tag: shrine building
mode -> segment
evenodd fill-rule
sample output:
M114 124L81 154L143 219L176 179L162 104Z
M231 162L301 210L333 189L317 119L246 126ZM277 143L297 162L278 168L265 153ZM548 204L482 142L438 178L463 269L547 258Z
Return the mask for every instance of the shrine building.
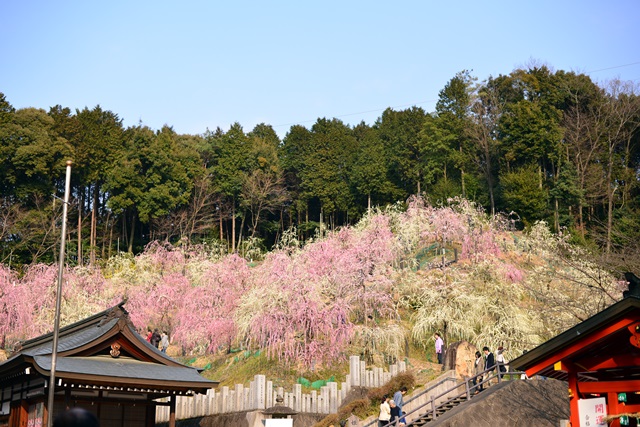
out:
M88 410L97 416L101 427L150 427L155 425L156 406L170 406L170 427L175 427L175 404L177 396L186 396L202 393L217 386L218 382L205 379L195 368L179 363L147 342L136 330L122 303L100 313L60 329L55 367L55 388L53 414L49 414L47 406L52 356L53 334L48 334L26 341L4 362L0 364L0 427L46 427L48 415L55 417L68 408L80 407Z

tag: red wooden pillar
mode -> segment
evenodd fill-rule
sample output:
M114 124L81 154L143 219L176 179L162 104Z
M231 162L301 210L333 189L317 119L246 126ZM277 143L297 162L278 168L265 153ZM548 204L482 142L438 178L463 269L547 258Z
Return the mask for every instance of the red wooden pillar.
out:
M577 374L575 370L569 367L568 374L568 390L570 398L570 421L572 427L580 427L580 421L578 405L579 395L577 384Z
M9 422L9 427L26 427L28 422L28 406L24 400L11 407L10 411Z

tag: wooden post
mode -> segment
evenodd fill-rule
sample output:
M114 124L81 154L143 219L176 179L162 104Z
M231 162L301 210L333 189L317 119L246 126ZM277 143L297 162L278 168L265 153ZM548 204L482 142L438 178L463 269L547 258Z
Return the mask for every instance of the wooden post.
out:
M432 419L435 420L437 416L436 411L435 401L433 395L431 397L431 407L433 416Z
M176 423L176 403L177 395L174 395L170 397L170 402L169 409L170 413L169 418L169 422L168 427L175 427Z
M471 398L471 393L469 385L469 381L471 381L467 378L465 382L465 386L466 390L467 400L470 400Z

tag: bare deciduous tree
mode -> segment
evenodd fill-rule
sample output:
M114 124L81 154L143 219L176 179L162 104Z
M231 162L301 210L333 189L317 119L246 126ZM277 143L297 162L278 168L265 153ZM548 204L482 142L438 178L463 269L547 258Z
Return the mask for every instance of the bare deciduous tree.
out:
M471 156L478 169L479 169L487 182L491 206L491 214L495 216L494 174L494 161L496 154L496 145L497 143L495 135L499 118L503 107L493 87L485 87L471 107L472 114L470 124L465 128L465 132L474 146L474 151Z
M193 193L188 206L174 211L169 215L165 217L152 220L153 233L164 237L165 242L176 238L185 239L190 242L196 236L202 236L207 234L216 227L216 223L221 211L218 208L221 202L220 197L212 188L210 181L205 177L196 180L194 187Z
M266 172L261 169L256 169L245 180L243 184L241 205L250 211L252 232L250 237L253 238L256 232L262 214L266 211L273 213L277 209L281 207L288 197L284 184L284 180L282 174L278 172Z

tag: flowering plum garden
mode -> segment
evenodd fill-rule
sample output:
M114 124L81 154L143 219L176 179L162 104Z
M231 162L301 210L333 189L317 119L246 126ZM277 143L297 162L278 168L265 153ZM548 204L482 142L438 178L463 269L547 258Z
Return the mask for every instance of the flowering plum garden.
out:
M303 245L296 239L295 229L285 235L274 250L251 262L235 254L224 254L205 246L173 246L155 241L138 256L122 253L113 257L101 268L73 267L64 272L61 323L66 325L127 299L126 307L140 332L154 326L169 331L172 342L188 354L198 355L240 348L263 351L268 357L293 366L319 366L346 360L350 354L382 354L403 358L407 342L430 349L434 331L441 331L448 342L464 339L477 345L506 346L513 356L542 342L609 305L620 297L618 279L591 261L585 250L570 243L566 235L550 233L546 223L537 223L524 232L516 231L506 216L491 216L464 199L451 199L446 207L434 207L415 197L405 204L369 212L357 225L326 232ZM52 330L58 266L38 264L16 272L0 264L0 347L11 351L18 342ZM416 256L426 247L457 253L457 261L440 266L437 261L424 263Z

